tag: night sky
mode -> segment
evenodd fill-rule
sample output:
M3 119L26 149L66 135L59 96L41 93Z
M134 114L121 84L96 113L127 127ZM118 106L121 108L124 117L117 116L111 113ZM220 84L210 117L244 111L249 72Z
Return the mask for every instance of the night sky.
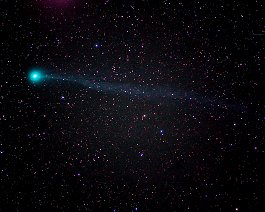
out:
M265 55L265 3L261 0L247 2L216 0L209 1L145 0L120 1L108 0L19 0L13 1L1 0L1 15L0 130L0 211L200 211L245 211L256 212L265 210L264 150L265 134ZM43 74L43 80L31 81L38 78L35 72Z

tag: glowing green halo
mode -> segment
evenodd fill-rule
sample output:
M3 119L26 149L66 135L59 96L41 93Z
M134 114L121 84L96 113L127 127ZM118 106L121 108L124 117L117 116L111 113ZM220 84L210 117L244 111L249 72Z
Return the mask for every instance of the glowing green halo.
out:
M28 76L29 80L33 83L39 83L44 79L44 75L43 75L42 71L41 71L37 69L34 69L30 71Z

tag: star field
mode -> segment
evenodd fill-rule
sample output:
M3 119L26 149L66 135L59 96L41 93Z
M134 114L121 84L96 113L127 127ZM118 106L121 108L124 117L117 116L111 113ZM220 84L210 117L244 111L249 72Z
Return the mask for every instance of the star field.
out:
M85 0L31 0L27 1L1 1L1 55L0 92L0 211L141 211L264 211L264 182L265 101L264 94L265 2L258 0L246 2L232 1L183 1L163 0L159 1L141 0L137 1ZM154 92L153 88L164 88L159 92Z

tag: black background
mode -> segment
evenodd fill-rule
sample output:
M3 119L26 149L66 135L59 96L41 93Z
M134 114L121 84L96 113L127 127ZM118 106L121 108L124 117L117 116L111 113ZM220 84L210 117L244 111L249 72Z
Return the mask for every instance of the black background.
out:
M250 3L231 1L126 1L44 0L30 1L1 1L1 66L0 87L1 91L0 184L0 210L7 211L49 210L56 211L261 211L264 205L264 127L265 122L264 77L264 2L258 0ZM206 98L211 96L223 102L227 108L205 102L188 101L183 99L171 101L145 99L97 92L80 85L61 81L47 80L39 84L33 84L27 80L28 71L34 67L38 67L51 74L89 79L93 77L106 82L139 84L147 86L168 86L175 90L180 89L197 93Z

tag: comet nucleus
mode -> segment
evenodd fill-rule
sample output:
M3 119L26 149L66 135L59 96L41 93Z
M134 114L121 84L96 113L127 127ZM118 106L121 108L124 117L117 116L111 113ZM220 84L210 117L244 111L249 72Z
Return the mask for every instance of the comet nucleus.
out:
M30 71L28 76L29 80L33 83L37 83L41 82L44 78L44 77L43 73L39 70L37 69L32 70Z

